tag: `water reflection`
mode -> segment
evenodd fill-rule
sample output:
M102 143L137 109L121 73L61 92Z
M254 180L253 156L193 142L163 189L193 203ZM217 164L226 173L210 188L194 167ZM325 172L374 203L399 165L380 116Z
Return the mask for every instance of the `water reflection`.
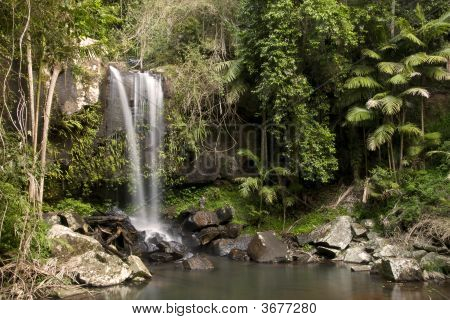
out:
M399 284L386 282L378 276L367 273L356 273L350 272L349 266L330 264L315 265L295 264L267 265L263 264L235 262L225 258L212 258L212 259L216 267L214 271L183 271L180 265L173 264L154 267L152 271L154 278L150 283L142 286L128 286L116 287L104 290L95 298L104 299L172 299L176 300L217 299L278 299L282 300L325 299L447 299L450 295L450 284L439 285L422 283Z

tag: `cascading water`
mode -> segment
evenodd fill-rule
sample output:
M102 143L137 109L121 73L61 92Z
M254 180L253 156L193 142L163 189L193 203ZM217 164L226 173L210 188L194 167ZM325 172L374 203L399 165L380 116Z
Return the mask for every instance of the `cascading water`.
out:
M158 172L160 168L160 153L164 132L163 109L163 93L161 77L146 73L132 73L133 99L130 105L123 77L115 67L110 67L111 73L111 93L110 98L112 102L117 101L122 111L129 149L129 157L132 168L132 184L134 189L132 202L135 213L132 219L134 225L140 230L150 232L168 233L164 226L160 221L160 206L161 188ZM148 175L148 179L144 182L142 167Z

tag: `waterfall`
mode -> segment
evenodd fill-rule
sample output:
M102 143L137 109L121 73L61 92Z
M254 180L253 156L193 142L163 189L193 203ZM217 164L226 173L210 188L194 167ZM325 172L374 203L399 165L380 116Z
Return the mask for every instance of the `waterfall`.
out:
M110 66L111 74L110 104L119 104L121 108L127 139L129 158L132 169L132 182L133 190L132 203L135 213L132 219L134 225L140 230L151 232L167 233L160 221L160 208L161 186L159 177L160 161L160 153L164 132L163 109L163 93L161 77L153 75L147 72L143 73L132 73L132 103L130 103L125 84L125 79L116 68ZM143 178L144 171L147 178Z

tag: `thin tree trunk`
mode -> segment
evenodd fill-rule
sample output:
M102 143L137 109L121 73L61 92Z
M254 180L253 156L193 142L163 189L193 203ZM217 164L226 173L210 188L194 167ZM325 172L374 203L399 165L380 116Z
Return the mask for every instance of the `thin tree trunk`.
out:
M391 152L389 146L387 146L388 161L389 165L389 169L392 170L391 156Z
M56 85L57 80L59 75L61 71L61 66L55 64L52 74L47 98L45 107L43 128L42 131L41 154L41 174L39 188L39 199L40 211L42 206L43 200L44 188L45 174L47 150L48 138L48 132L52 106L53 102L54 92Z
M28 78L29 96L29 103L31 119L31 133L33 139L35 127L35 100L34 81L33 68L32 57L32 53L31 36L29 32L27 32L27 45L26 49L27 63Z
M396 8L396 0L392 0L391 6L391 10L392 18L390 27L391 37L393 38L395 35L395 26Z
M425 106L424 99L425 98L421 97L421 125L422 135L426 134L425 133L425 129L424 118L425 114L424 116L424 110Z
M403 163L404 145L404 135L405 134L401 133L400 138L400 147L399 164L399 170L402 170L403 168ZM402 120L401 124L402 126L405 124L406 112L407 111L403 110L402 115Z
M365 177L369 176L368 175L368 157L366 143L366 129L364 125L363 128L363 137L364 143L363 145L364 149L365 167Z
M261 134L261 160L260 158L262 168L264 169L267 168L267 138L266 115L266 111L263 111L262 114Z

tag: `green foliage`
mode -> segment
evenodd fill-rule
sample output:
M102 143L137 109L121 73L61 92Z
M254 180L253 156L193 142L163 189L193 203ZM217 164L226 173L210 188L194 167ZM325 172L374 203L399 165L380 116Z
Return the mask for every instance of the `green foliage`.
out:
M424 216L447 216L450 209L450 185L448 181L447 173L437 170L405 170L400 173L397 180L391 171L381 168L377 168L371 171L371 175L369 187L369 195L374 201L361 210L363 211L372 211L384 216L390 222L385 225L391 230L395 228L405 229L417 222Z
M81 200L70 198L66 198L53 205L48 204L43 207L44 211L51 212L71 212L79 214L81 216L89 216L94 215L100 212L104 212L103 207L101 206L94 206L92 203L84 202Z
M51 131L51 140L53 144L53 156L55 161L48 171L49 183L63 185L66 194L88 196L98 188L108 187L113 189L127 182L126 170L127 166L125 141L121 135L105 138L99 137L98 134L102 119L101 108L97 105L86 107L78 113L68 116L63 116L60 120L53 123ZM47 196L53 196L50 192ZM60 150L64 150L63 154Z

